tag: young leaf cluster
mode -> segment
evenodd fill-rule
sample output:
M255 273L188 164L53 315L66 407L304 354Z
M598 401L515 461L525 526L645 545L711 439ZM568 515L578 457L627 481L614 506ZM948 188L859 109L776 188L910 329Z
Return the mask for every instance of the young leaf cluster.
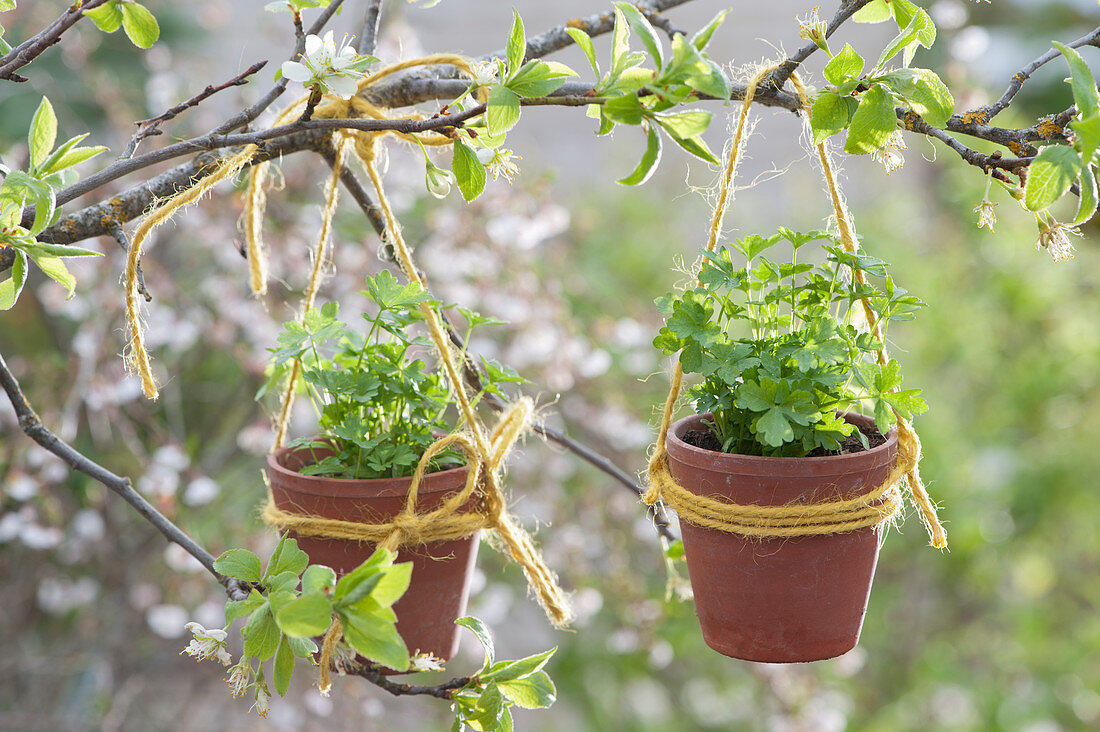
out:
M225 612L227 630L237 619L245 619L241 632L244 642L238 673L246 674L248 684L234 691L236 696L257 684L266 685L264 663L273 659L271 676L276 692L285 696L293 673L296 658L312 659L318 648L313 639L325 633L335 617L341 621L346 644L363 657L392 669L406 671L410 663L407 648L395 628L396 618L391 606L407 591L412 571L412 563L394 563L394 554L380 548L356 569L338 579L333 569L320 565L310 565L308 555L298 547L296 540L284 536L277 545L264 571L257 555L244 549L230 549L217 559L214 566L219 573L252 584L251 592L245 600L227 601Z
M479 90L485 97L486 109L484 115L454 138L451 174L464 199L468 201L475 199L484 191L488 172L497 178L502 163L506 164L511 156L509 151L499 152L507 134L518 122L521 112L521 100L545 97L560 88L568 77L577 75L575 71L560 62L526 58L527 43L522 17L513 9L514 20L506 47L506 59L495 58L491 63L477 65L478 76L466 93L447 106L460 108L468 96ZM445 174L428 161L429 189L432 190L432 178ZM506 176L510 179L514 166Z
M483 645L485 657L482 669L472 676L467 685L455 691L452 696L455 719L451 728L452 732L461 732L466 727L482 732L510 732L515 728L510 707L516 706L526 709L548 708L556 699L556 689L550 677L543 669L555 652L556 648L521 659L496 661L493 641L486 626L475 617L463 617L455 623L470 630Z
M272 355L273 368L257 399L281 384L296 363L306 392L318 416L320 439L302 438L289 444L314 450L314 462L301 469L302 474L364 479L411 476L425 450L443 433L450 431L446 413L452 402L444 378L415 354L430 347L428 339L413 334L410 329L424 318L421 306L439 307L417 283L400 284L390 272L384 271L366 280L367 289L362 292L374 305L374 314L363 313L365 333L350 328L338 319L338 305L332 302L308 311L302 321L287 321ZM495 363L486 369L485 392L498 392L501 383L524 381L513 371ZM460 454L448 451L435 456L430 470L463 462ZM463 309L468 325L467 335L478 325L495 322Z
M854 154L874 153L882 148L899 127L895 107L900 106L920 115L930 126L943 127L953 112L954 100L948 88L933 70L908 66L917 47L929 48L936 39L936 28L928 13L908 0L877 0L859 11L854 18L861 22L879 22L893 17L899 29L898 34L885 46L873 67L867 70L864 58L848 43L834 55L823 38L817 43L831 57L823 72L829 84L816 95L810 114L815 144L847 129L846 152ZM902 67L888 70L885 65L900 53L903 57Z
M1024 204L1031 211L1043 211L1064 195L1075 181L1079 185L1080 197L1077 214L1073 222L1074 226L1085 223L1096 213L1098 198L1096 176L1096 168L1100 161L1100 97L1093 74L1085 61L1075 49L1057 42L1052 42L1068 62L1071 75L1069 79L1077 112L1069 126L1073 133L1071 146L1051 145L1043 148L1028 169L1028 177L1024 192Z
M656 301L666 323L653 342L666 356L678 353L684 374L699 374L703 380L691 389L698 414L712 413L712 430L726 452L783 457L804 456L817 449L834 452L855 428L839 415L853 409L869 409L880 432L887 434L896 413L908 419L927 410L918 389L901 390L900 366L895 359L881 366L874 356L883 344L870 334L857 329L853 319L867 300L886 338L890 322L910 319L923 302L894 284L882 261L865 254L847 253L833 235L820 231L801 233L782 228L773 236L749 235L713 253L705 253L698 286L679 294L669 293ZM799 250L808 243L822 241L826 260L821 264L798 261ZM762 254L783 241L793 250L789 261L775 262ZM853 269L864 272L868 284L862 285L852 277Z
M700 94L727 100L730 95L730 83L720 66L706 55L705 48L728 11L721 12L689 40L679 33L673 35L670 52L666 52L659 36L647 18L632 4L621 2L615 4L615 22L612 39L610 68L602 74L591 39L580 29L566 30L586 55L598 82L594 94L607 98L603 105L590 105L589 114L601 123L597 134L606 135L618 124L641 126L646 134L646 148L638 165L633 172L617 182L636 186L647 181L659 164L662 144L660 130L687 152L711 164L719 163L701 137L711 121L712 113L700 110L679 110L680 106L697 98ZM637 34L646 52L630 51L629 40L631 29ZM654 68L643 68L647 55Z
M135 46L144 49L150 48L159 38L159 25L154 15L143 5L132 0L111 0L98 7L83 12L91 19L100 30L111 34L122 27L127 36Z
M28 131L29 161L27 170L9 170L0 165L0 172L5 176L0 185L0 249L11 248L16 252L13 266L7 277L0 281L0 310L10 309L18 299L26 280L30 261L34 262L44 273L66 288L69 298L73 293L77 282L63 262L62 257L99 256L98 252L78 247L54 245L37 241L36 236L59 219L60 213L56 205L56 192L76 181L76 174L73 167L105 151L104 146L84 147L78 146L88 135L84 134L73 137L55 148L57 133L57 120L51 103L44 96L33 117ZM28 229L21 225L24 206L35 206L34 220Z

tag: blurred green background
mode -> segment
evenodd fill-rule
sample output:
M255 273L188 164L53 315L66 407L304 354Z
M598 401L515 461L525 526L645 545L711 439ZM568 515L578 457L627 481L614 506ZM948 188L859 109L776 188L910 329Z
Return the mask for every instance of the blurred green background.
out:
M553 633L525 591L521 572L484 548L471 611L493 626L501 653L512 657L559 645L549 669L560 695L552 710L516 715L521 730L1085 730L1100 727L1100 496L1100 453L1089 441L1100 432L1099 231L1088 225L1074 261L1056 265L1036 249L1033 218L996 190L997 234L974 227L985 178L941 147L909 135L906 168L889 176L868 160L843 159L850 202L866 249L892 263L896 280L929 303L915 322L897 327L892 351L905 361L906 384L923 388L931 410L916 422L924 444L923 472L949 531L950 552L933 551L913 514L885 543L860 647L840 659L799 667L734 662L705 648L690 603L663 602L665 577L655 533L630 493L561 450L530 438L509 469L514 512L534 529L580 611L576 632ZM122 366L121 260L113 239L91 242L108 256L77 265L78 296L67 303L58 286L33 278L16 309L0 315L0 347L46 424L137 486L214 554L237 544L266 552L274 542L257 519L262 459L270 440L267 412L251 400L279 323L295 312L318 219L324 164L301 153L282 162L285 190L274 192L264 233L272 253L273 293L263 302L249 297L246 264L237 251L240 198L227 186L151 240L143 267L154 300L147 313L151 351L164 385L161 401L148 404ZM651 300L681 282L706 232L707 204L688 188L708 186L712 174L675 153L665 156L661 175L639 190L615 186L640 152L640 137L593 141L590 122L549 109L546 115L573 127L511 141L528 162L514 187L497 183L473 206L425 197L421 163L407 150L392 151L388 183L422 265L440 296L510 322L473 348L510 364L530 379L548 420L601 450L630 473L643 469L658 406L667 391L665 364L648 344L659 324ZM308 669L264 722L226 694L218 668L181 659L184 621L220 626L221 588L100 486L70 473L21 436L5 403L0 409L0 729L446 729L446 705L436 700L389 698L368 684L340 679L330 700L309 689ZM146 55L87 26L27 69L31 83L0 87L0 158L21 165L26 125L42 93L51 97L66 135L92 130L92 140L120 150L138 120L263 57L280 58L289 39L279 17L208 1L186 11L150 3L161 22L162 41ZM942 72L962 109L998 95L1009 74L1056 39L1074 39L1096 22L1092 3L996 3L994 9L946 0L931 5L942 32L937 51L920 61ZM820 226L829 211L793 115L763 109L739 182L761 181L732 204L730 234ZM511 15L487 2L477 10L455 0L429 12L390 2L380 56L453 48L477 54L501 44ZM335 266L321 296L356 308L363 275L384 266L359 212L348 202L337 215ZM736 46L741 35L797 46L796 3L780 2L750 27L725 28L727 56L745 60L769 51L765 45ZM1070 102L1057 61L1042 71L998 123L1022 126ZM254 99L270 82L269 68L258 82L191 113L168 131L179 136L212 128L238 99ZM23 3L6 25L10 39L50 22L56 3ZM556 10L517 2L531 33L594 6L576 1ZM432 33L447 13L491 36L483 46ZM258 17L257 39L238 57L233 35L242 17ZM672 18L688 30L720 7L700 0ZM451 665L456 674L478 663L473 643ZM361 9L351 2L336 28L354 29ZM587 164L551 162L575 159L578 150L598 150ZM721 147L724 124L716 116L711 147ZM304 407L295 430L310 429Z

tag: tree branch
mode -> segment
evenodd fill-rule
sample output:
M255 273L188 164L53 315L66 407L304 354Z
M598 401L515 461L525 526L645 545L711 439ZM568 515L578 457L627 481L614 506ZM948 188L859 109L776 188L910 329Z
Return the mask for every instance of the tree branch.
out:
M178 527L163 515L133 488L130 479L117 475L93 461L62 440L45 427L28 402L17 380L0 353L0 386L6 393L15 411L20 427L25 434L46 450L61 459L73 469L82 473L97 481L122 498L171 542L180 546L193 557L224 586L231 599L242 599L247 596L249 590L240 581L220 575L214 568L214 558Z
M13 73L30 63L51 46L57 43L63 34L84 16L84 12L104 4L108 0L89 0L84 3L76 2L41 32L22 43L0 59L0 80L9 80L15 82L24 82L29 79Z
M360 55L372 55L375 50L381 15L381 0L368 0L364 18L363 27L357 50Z
M779 65L760 86L764 88L770 87L777 90L782 87L798 67L812 54L819 49L815 43L811 42L802 47L794 54ZM857 11L867 4L872 0L843 0L837 12L827 26L825 37L828 38Z

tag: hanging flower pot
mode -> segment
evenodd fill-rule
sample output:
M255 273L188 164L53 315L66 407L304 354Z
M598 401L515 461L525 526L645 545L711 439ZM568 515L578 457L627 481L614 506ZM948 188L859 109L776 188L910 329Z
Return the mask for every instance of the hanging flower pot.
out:
M396 628L411 652L429 653L442 660L449 660L457 652L460 628L453 621L465 615L481 532L475 532L464 538L399 548L397 561L414 563L410 587L392 608L398 617ZM411 478L343 479L305 475L299 472L302 466L327 456L320 450L282 448L268 455L268 478L275 507L284 512L363 524L387 523L396 517L406 505ZM373 553L377 545L369 542L298 534L292 530L291 535L309 556L311 563L329 566L341 576L357 567ZM463 466L426 474L419 485L417 503L418 510L428 511L439 507L446 497L462 489L467 479L467 468Z
M681 524L684 548L703 637L708 646L727 656L759 662L800 662L822 660L848 652L858 642L882 538L882 523L842 533L807 536L750 537L695 525L685 519ZM892 430L884 443L867 451L820 457L784 458L730 454L696 447L683 439L691 430L706 431L708 415L684 417L670 427L667 444L670 473L677 483L693 494L744 505L777 506L811 505L833 500L858 498L884 483L897 462L897 434ZM869 428L873 420L849 415L847 421Z

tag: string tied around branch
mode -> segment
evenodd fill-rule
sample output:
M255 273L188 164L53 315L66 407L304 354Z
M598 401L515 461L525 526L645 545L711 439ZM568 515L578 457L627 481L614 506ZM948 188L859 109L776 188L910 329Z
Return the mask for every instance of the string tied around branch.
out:
M947 548L946 534L919 474L921 451L920 441L910 423L894 411L895 427L898 438L898 458L886 479L870 491L854 498L775 506L744 504L694 494L678 484L671 474L667 449L667 438L682 384L683 372L678 358L672 372L659 433L647 467L648 488L642 499L649 506L661 500L672 507L682 519L700 526L758 539L835 534L878 525L894 520L903 502L898 484L904 481L909 497L918 509L933 547ZM759 85L777 66L760 67L748 83L720 179L718 197L712 216L706 251L715 251L731 196L733 180L743 147L750 107ZM830 153L824 141L815 145L843 248L852 254L858 251L850 216L839 189ZM789 77L799 97L802 113L809 119L811 94L796 72ZM869 302L863 298L861 306L868 329L881 344L881 330ZM888 360L884 346L875 354L879 364L886 364ZM860 284L865 284L864 272L853 268L853 275Z

